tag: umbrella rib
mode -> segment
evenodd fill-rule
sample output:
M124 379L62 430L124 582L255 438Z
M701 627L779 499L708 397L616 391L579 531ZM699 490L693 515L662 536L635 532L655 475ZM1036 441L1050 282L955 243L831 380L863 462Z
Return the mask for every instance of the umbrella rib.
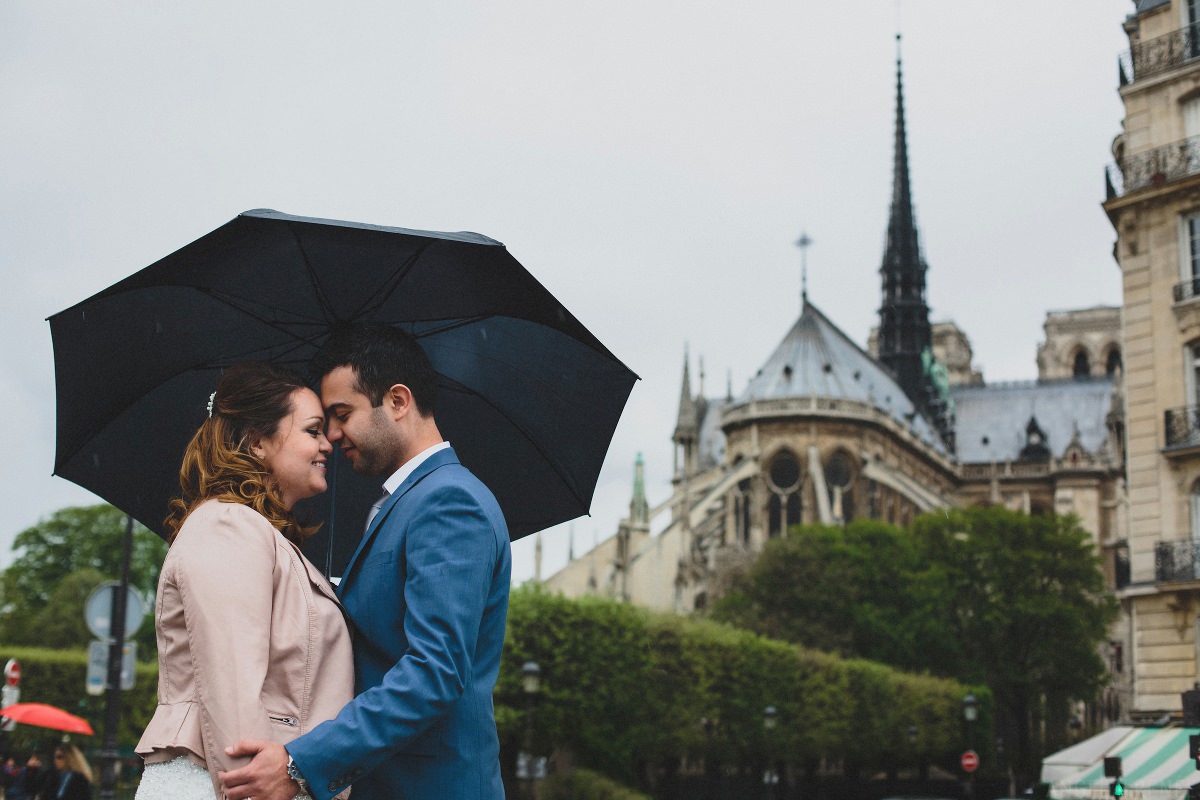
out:
M355 314L355 318L361 318L362 315L379 310L392 296L398 289L416 263L424 254L430 244L423 244L392 272L379 290L364 301Z
M297 231L298 227L297 223L289 222L288 227L298 248L311 284L314 295L324 314L324 320L327 324L336 320L332 304L327 297L324 289L317 277L316 271L311 263L304 244Z
M483 395L458 382L439 373L444 382L446 388L474 396L478 398L517 429L545 460L562 480L564 485L586 513L589 508L590 503L582 498L573 482L567 480L568 472L559 465L558 460L553 458L530 433L526 427L513 418Z

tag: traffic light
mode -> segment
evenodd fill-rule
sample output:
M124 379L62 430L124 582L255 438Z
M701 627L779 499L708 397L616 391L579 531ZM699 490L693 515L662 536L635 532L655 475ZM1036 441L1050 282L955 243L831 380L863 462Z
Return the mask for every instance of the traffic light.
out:
M1123 772L1122 761L1121 757L1104 757L1104 772L1105 776L1114 778L1109 787L1109 792L1112 797L1117 798L1121 798L1125 796L1126 787L1121 779Z

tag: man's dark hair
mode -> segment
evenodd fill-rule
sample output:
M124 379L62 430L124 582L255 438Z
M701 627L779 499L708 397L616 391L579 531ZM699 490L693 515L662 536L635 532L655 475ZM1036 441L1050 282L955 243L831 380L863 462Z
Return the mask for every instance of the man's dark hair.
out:
M380 406L386 393L393 385L403 384L411 390L416 406L423 416L432 416L435 410L437 374L423 349L414 337L394 327L380 324L337 327L309 363L309 370L314 380L318 382L337 367L350 366L355 374L355 388L368 397L373 407Z

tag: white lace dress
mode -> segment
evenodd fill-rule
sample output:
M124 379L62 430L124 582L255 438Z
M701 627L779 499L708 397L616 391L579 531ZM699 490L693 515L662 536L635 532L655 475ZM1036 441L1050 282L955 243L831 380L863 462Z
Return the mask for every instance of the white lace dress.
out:
M170 761L146 765L140 782L133 800L215 800L221 800L220 796L214 793L212 781L207 770L197 765L185 757L180 756ZM313 800L308 794L302 793L295 796L294 800Z

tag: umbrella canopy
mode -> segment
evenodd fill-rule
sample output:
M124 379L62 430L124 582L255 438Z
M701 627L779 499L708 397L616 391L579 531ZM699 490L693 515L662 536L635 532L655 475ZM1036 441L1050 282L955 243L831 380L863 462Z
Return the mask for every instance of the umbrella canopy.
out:
M38 703L16 703L0 709L0 716L14 721L18 723L85 735L93 735L94 731L87 721L54 706Z
M55 353L57 428L55 473L91 490L160 534L168 499L178 493L178 471L185 445L205 417L207 401L223 368L253 358L304 367L335 325L363 322L390 324L417 336L439 374L437 424L462 461L496 494L514 539L586 513L618 418L637 378L496 241L475 233L437 233L293 216L269 210L250 211L113 286L49 318ZM330 464L332 491L305 503L311 519L326 521L325 531L309 546L318 551L332 529L341 563L354 549L370 503L380 492L379 480L353 475L340 455Z

